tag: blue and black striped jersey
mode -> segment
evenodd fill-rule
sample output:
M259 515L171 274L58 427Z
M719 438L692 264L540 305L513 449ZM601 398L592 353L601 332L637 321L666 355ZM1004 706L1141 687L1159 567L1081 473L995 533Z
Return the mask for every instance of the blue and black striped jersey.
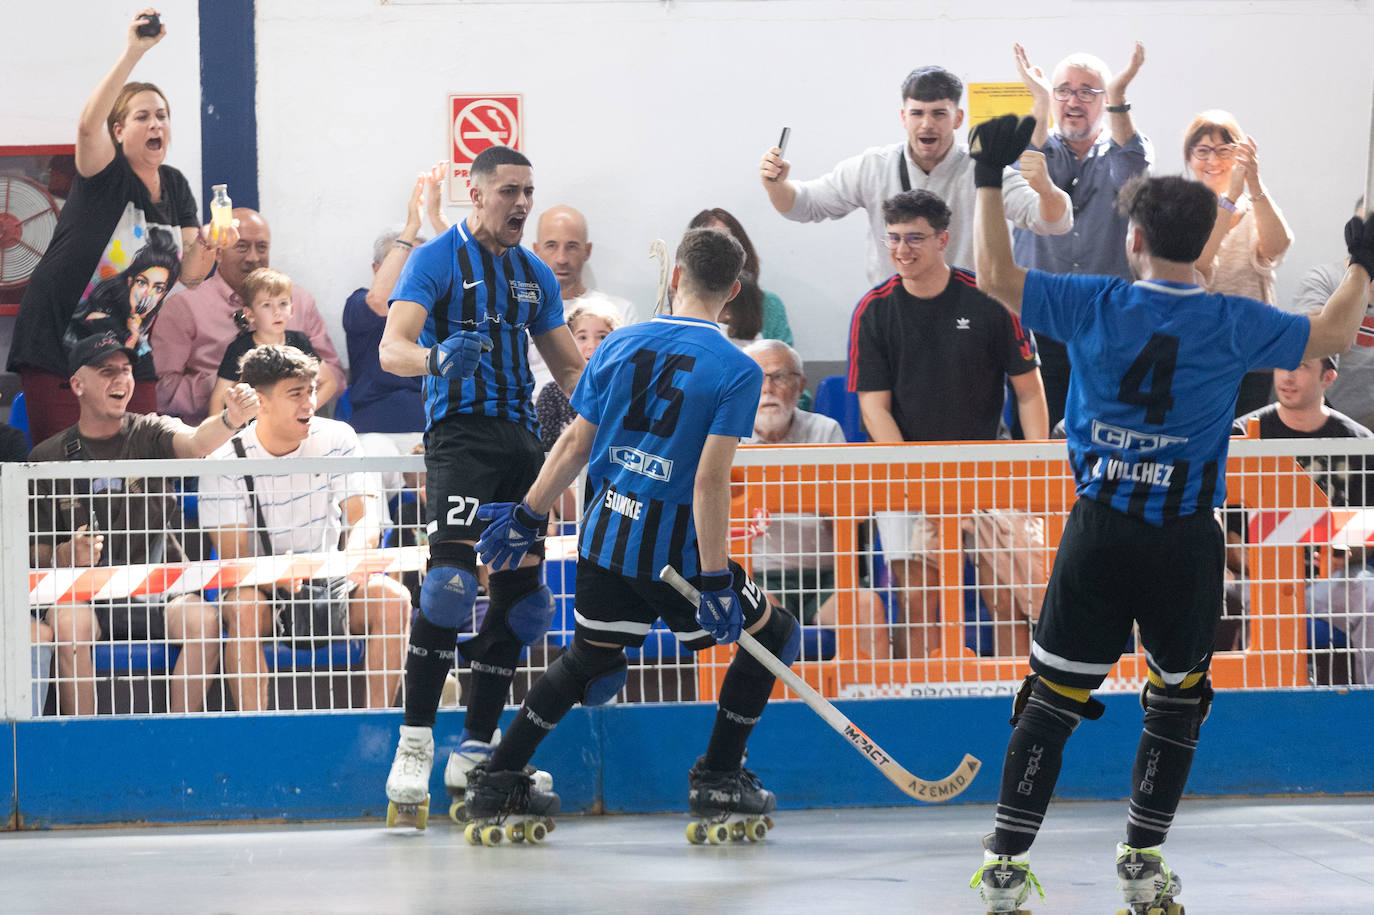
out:
M390 297L391 301L414 301L429 312L417 343L430 347L460 330L487 332L493 349L483 354L477 373L462 381L424 376L427 426L456 414L488 416L519 423L537 433L537 422L531 401L534 382L528 359L529 339L565 324L560 288L552 271L529 250L517 245L497 258L473 237L464 220L412 252Z
M596 497L585 508L579 539L579 555L608 570L639 580L657 580L660 568L669 563L689 578L700 571L692 508L697 466L708 435L751 436L762 384L762 369L729 341L716 324L686 317L660 316L648 322L627 326L612 333L595 350L571 400L580 416L598 426L587 471Z
M1053 274L1031 269L1024 284L1021 319L1026 326L1066 342L1073 369L1065 412L1069 451L1078 493L1156 525L1225 503L1225 462L1240 380L1247 371L1269 367L1294 368L1301 362L1311 325L1305 316L1288 314L1249 298L1208 293L1196 286L1156 281L1128 281L1113 277Z

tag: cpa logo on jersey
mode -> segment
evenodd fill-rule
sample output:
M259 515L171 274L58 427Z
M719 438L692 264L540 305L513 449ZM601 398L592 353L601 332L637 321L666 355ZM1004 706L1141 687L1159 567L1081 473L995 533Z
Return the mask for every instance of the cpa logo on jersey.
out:
M1138 454L1149 454L1174 444L1184 443L1189 440L1185 437L1178 437L1155 433L1142 433L1093 420L1091 434L1093 444L1101 447Z
M672 460L653 455L628 446L614 446L609 449L609 458L612 462L638 474L663 482L670 481L673 464Z

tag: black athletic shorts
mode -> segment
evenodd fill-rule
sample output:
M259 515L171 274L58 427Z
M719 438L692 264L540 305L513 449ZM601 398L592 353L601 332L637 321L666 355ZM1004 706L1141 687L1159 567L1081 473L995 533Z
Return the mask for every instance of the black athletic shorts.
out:
M660 581L642 581L610 571L584 558L579 558L577 568L575 606L577 632L585 639L631 647L641 646L655 621L660 618L674 633L680 643L692 651L699 651L717 645L714 638L702 628L696 618L696 608L669 585ZM742 598L745 629L757 622L767 605L763 593L738 564L730 561L735 590Z
M507 420L481 416L460 415L446 418L431 426L425 435L426 493L427 522L430 542L476 541L487 525L475 517L479 506L490 502L514 502L522 499L536 478L544 460L543 446L536 435L521 425ZM544 547L542 539L529 552L542 556Z
M1189 673L1206 670L1210 663L1215 631L1223 599L1224 533L1212 512L1200 512L1155 526L1090 499L1079 499L1071 511L1055 558L1031 652L1031 669L1047 679L1066 686L1093 689L1100 685L1122 653L1136 622L1148 665L1170 687L1178 685Z

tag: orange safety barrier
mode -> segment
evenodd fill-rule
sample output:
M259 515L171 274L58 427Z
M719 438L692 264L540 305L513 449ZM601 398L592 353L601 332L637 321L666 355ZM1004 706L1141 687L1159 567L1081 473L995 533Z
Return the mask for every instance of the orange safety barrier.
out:
M978 657L964 646L961 519L978 509L1012 510L1046 516L1048 553L1053 554L1076 496L1068 460L964 460L898 463L865 463L864 452L891 445L848 445L849 461L736 467L732 474L732 526L765 513L818 514L834 521L835 583L839 613L838 652L833 660L798 664L798 672L823 695L834 698L851 685L1017 683L1030 671L1026 658ZM858 527L877 511L923 511L938 524L941 541L939 648L926 659L871 658L857 647L856 613L859 573ZM1242 651L1217 653L1210 674L1216 687L1294 686L1307 684L1304 570L1304 548L1297 545L1252 545L1248 646ZM1281 506L1285 508L1328 507L1327 497L1292 457L1243 457L1228 461L1228 502L1250 508ZM734 646L720 646L698 654L699 696L715 696ZM1109 677L1143 684L1148 669L1140 649L1121 658ZM749 569L748 541L735 541L736 560ZM771 446L749 446L743 452Z

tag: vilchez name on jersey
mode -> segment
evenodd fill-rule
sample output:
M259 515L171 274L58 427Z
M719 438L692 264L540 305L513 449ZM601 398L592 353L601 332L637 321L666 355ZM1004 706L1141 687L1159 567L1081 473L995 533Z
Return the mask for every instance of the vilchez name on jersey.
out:
M1169 486L1174 468L1173 464L1159 463L1151 461L1130 462L1109 458L1099 458L1093 467L1092 474L1093 479L1104 479L1109 481L1142 482L1155 486Z

